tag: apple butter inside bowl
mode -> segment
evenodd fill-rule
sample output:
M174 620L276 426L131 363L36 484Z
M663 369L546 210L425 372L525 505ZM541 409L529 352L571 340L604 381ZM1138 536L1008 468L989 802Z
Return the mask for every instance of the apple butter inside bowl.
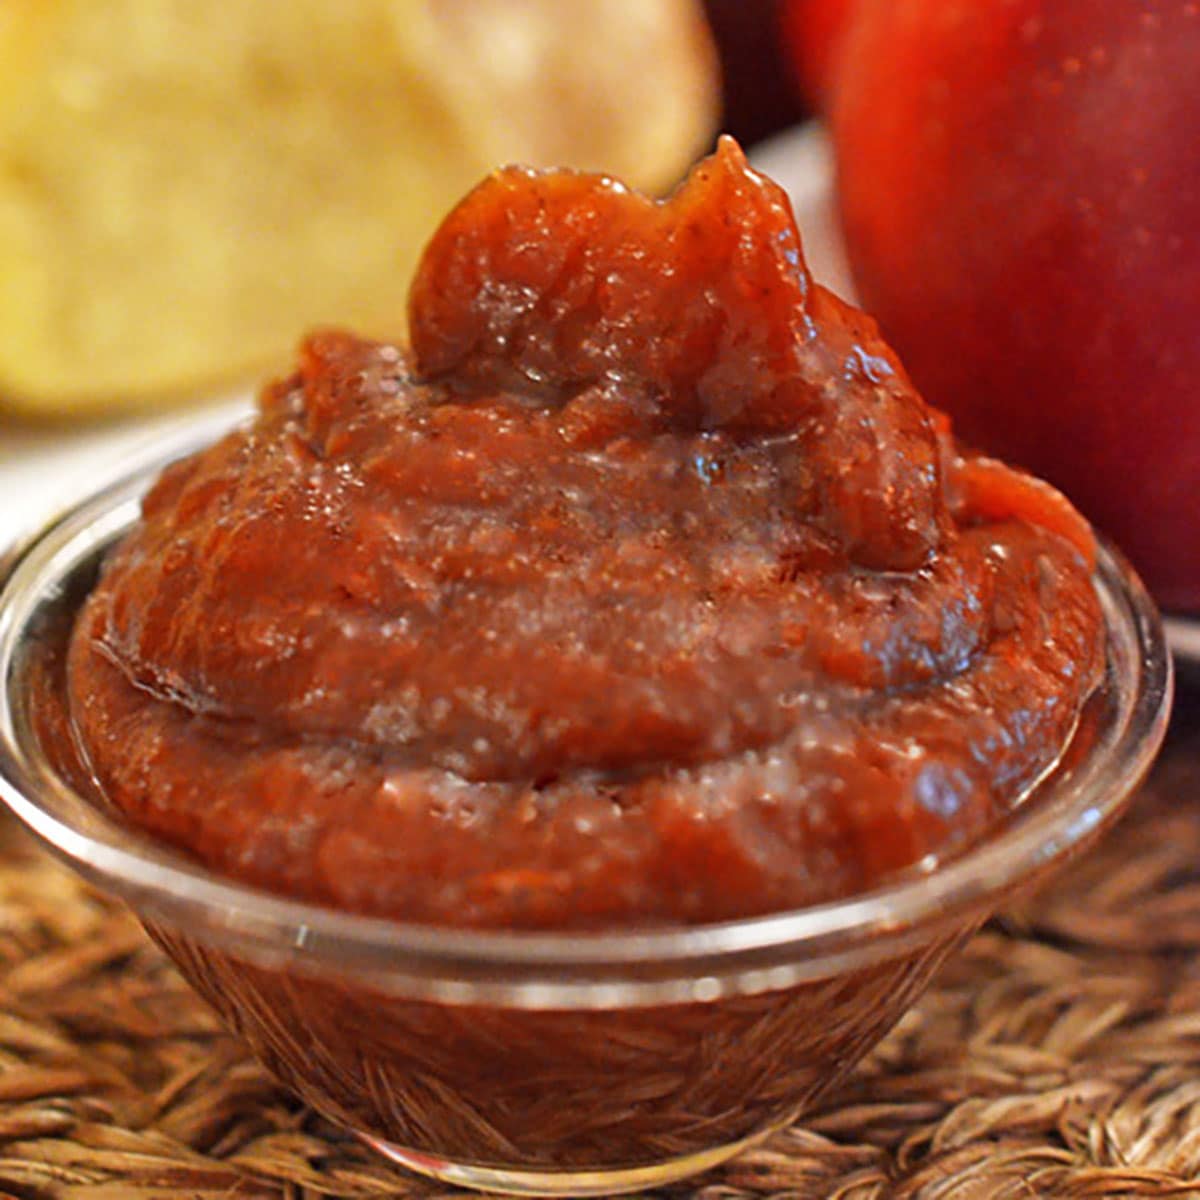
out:
M406 347L324 332L305 342L295 374L265 389L256 421L163 474L80 614L69 654L69 698L79 739L108 798L135 823L242 881L353 911L433 924L491 928L589 929L706 922L789 909L867 889L904 867L953 853L976 839L1058 761L1103 668L1101 615L1090 577L1094 547L1086 523L1046 484L957 448L945 419L924 404L870 321L810 280L787 198L726 140L666 202L653 202L602 176L508 168L492 175L452 212L428 246L412 288Z

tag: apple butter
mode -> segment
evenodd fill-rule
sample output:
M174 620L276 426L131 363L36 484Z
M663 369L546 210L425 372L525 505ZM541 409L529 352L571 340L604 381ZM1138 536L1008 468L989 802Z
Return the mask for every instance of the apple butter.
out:
M956 446L945 418L925 405L870 320L811 281L788 200L726 140L667 201L652 201L603 176L506 168L489 177L450 214L427 248L410 292L409 339L403 347L327 331L308 338L294 374L265 388L256 420L165 473L146 498L141 522L112 555L75 628L68 667L72 722L98 782L127 818L241 881L360 913L475 928L593 929L707 922L789 909L869 889L904 868L925 868L976 840L1058 762L1103 668L1102 617L1090 577L1094 548L1088 525L1048 485Z

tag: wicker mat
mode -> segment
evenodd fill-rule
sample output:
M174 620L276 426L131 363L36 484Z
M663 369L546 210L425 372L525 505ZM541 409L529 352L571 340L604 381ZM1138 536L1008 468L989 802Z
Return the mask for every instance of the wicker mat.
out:
M1200 1195L1200 703L1190 690L1163 761L1129 817L1104 846L1034 902L992 923L945 969L931 991L835 1097L798 1127L670 1195L720 1200L748 1197L836 1197L847 1200L1054 1196L1085 1197ZM32 847L8 819L0 819L0 1197L152 1200L170 1197L433 1197L447 1192L397 1171L277 1090L181 981L124 910L98 897Z

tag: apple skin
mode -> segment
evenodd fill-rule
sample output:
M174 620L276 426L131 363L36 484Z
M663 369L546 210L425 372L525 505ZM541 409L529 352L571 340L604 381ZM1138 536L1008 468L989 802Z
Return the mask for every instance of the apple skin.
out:
M962 438L1052 480L1126 550L1164 607L1200 613L1200 3L1187 0L865 0L844 47L833 112L840 210L859 294L931 403L950 412Z

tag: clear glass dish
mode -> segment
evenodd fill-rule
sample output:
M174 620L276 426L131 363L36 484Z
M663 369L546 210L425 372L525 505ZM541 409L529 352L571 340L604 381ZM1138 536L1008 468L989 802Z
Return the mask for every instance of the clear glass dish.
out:
M1159 749L1170 707L1171 669L1159 615L1137 579L1114 550L1103 547L1095 581L1108 626L1108 677L1057 770L982 842L958 857L864 895L799 911L696 928L580 935L461 932L368 919L270 895L219 877L129 828L105 808L72 752L69 725L55 702L61 649L75 608L91 584L104 551L136 518L142 492L166 463L211 439L210 421L52 523L7 556L0 578L0 796L45 845L100 888L125 900L188 978L284 1084L397 1161L455 1184L542 1195L606 1194L663 1184L714 1165L794 1118L873 1046L918 996L941 961L992 913L1091 843L1119 815Z

